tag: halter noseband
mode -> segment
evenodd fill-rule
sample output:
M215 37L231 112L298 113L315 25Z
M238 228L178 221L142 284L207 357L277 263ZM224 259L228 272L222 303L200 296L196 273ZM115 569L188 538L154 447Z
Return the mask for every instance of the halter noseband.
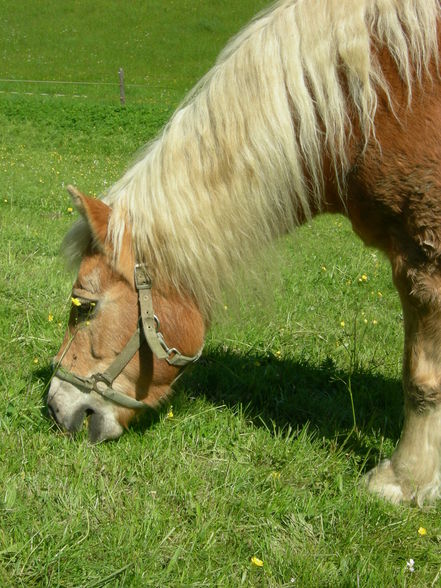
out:
M134 279L139 301L140 317L136 330L125 346L106 370L102 373L97 372L87 377L75 374L60 366L54 371L54 376L75 386L85 393L96 392L102 396L126 408L141 409L147 408L146 404L130 397L112 388L113 382L140 348L144 338L155 356L160 360L166 360L171 366L182 367L195 362L199 359L202 353L202 348L196 355L189 357L184 355L177 349L168 347L160 330L160 323L153 310L152 293L152 281L144 264L136 264L134 270Z

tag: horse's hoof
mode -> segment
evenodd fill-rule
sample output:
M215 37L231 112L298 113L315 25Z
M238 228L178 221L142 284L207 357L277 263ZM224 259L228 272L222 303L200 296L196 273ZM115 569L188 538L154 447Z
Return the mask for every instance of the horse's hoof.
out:
M363 482L369 491L380 496L385 499L394 504L398 504L406 501L406 497L394 471L390 460L384 460L379 465L368 472L363 478Z

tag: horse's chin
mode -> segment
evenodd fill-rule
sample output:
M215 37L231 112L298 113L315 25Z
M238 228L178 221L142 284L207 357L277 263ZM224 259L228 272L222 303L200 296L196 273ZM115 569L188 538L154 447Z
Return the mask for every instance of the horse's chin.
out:
M73 434L81 430L86 419L88 420L88 433L90 441L96 443L117 438L123 433L123 428L118 422L115 408L110 402L105 400L94 392L87 394L79 390L73 385L54 376L48 393L47 404L49 413L54 420L61 429Z

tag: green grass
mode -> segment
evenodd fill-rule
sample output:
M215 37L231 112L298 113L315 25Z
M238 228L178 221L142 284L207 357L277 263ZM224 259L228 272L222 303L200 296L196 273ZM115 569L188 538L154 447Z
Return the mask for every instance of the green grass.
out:
M135 151L159 129L185 91L209 67L224 42L263 3L185 2L131 2L130 10L118 2L53 2L15 3L3 1L0 43L7 77L19 79L57 79L108 81L121 64L134 84L148 79L147 87L128 90L128 106L122 109L112 87L96 86L85 99L38 95L47 89L37 85L33 95L10 94L23 86L0 83L0 210L0 580L1 586L173 586L440 586L440 506L419 509L392 506L365 494L357 485L363 473L394 448L401 430L401 378L402 316L386 259L363 247L342 217L321 217L276 246L280 277L264 276L265 290L253 293L254 283L244 286L235 303L227 298L209 335L203 359L182 381L173 400L173 419L163 410L135 425L119 441L91 447L84 431L73 439L58 432L44 414L44 393L50 377L50 360L60 344L66 321L71 280L58 254L62 238L73 219L64 185L70 183L97 195L122 173ZM262 569L251 564L252 555L264 561ZM415 573L405 569L408 559L415 559ZM78 31L66 40L61 28ZM428 529L425 537L418 534L419 526Z

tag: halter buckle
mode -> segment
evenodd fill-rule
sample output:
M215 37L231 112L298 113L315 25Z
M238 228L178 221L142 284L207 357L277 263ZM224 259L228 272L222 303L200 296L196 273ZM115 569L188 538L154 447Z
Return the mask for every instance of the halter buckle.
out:
M134 279L137 290L146 289L152 289L152 279L147 272L146 265L141 263L136 263L134 269Z

